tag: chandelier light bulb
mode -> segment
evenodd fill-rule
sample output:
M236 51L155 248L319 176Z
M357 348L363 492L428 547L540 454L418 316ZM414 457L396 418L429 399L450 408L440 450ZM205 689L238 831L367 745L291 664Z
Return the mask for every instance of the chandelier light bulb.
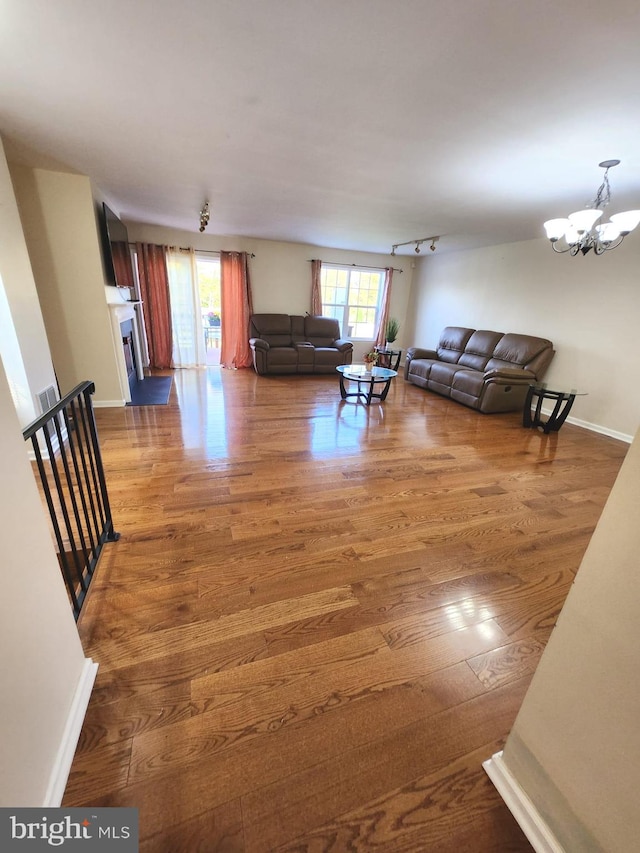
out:
M614 222L609 222L607 223L596 226L596 230L599 236L600 241L604 243L610 243L619 238L621 234L620 228Z
M554 242L562 238L567 230L570 226L569 220L565 218L556 218L544 222L544 226L547 238Z
M620 233L625 236L633 230L640 222L640 210L633 210L631 211L621 212L610 217L612 222L620 229Z
M585 209L569 214L568 218L572 226L580 233L591 230L594 224L602 215L602 211L593 209Z

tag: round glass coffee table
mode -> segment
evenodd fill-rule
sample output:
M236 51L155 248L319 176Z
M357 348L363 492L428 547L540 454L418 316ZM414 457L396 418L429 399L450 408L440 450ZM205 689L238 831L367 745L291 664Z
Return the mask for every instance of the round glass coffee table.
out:
M370 405L372 399L385 400L389 390L392 379L397 376L397 371L388 368L376 367L370 368L362 364L354 364L350 365L341 365L336 368L340 375L340 390L342 399L354 397L363 399L366 405ZM357 383L357 391L348 391L345 381ZM375 385L380 388L379 393L374 393Z

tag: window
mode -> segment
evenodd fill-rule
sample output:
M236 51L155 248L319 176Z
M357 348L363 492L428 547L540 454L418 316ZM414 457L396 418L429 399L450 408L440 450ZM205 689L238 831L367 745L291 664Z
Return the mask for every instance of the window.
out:
M220 264L220 257L211 257L196 253L197 280L200 298L200 306L203 326L220 327L221 309Z
M321 269L321 288L323 315L339 320L342 336L354 340L374 340L386 272L382 269L368 269L350 266L323 265Z

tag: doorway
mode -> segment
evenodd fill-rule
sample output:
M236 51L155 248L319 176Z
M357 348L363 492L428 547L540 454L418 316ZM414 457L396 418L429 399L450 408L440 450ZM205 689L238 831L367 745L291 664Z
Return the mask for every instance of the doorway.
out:
M220 259L196 252L197 282L200 300L202 328L205 342L206 362L207 366L215 366L220 364L221 331L221 298L220 275Z

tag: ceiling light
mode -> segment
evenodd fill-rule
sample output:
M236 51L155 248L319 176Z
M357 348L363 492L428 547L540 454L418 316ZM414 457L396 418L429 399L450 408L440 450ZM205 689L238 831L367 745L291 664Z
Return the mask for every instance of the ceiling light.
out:
M620 245L626 235L636 227L640 221L640 210L633 210L613 215L610 222L596 225L611 197L611 192L608 177L609 169L618 165L621 161L614 159L601 162L599 166L605 169L604 179L597 191L595 198L588 207L570 214L567 218L550 219L544 223L546 234L552 245L553 250L558 253L569 253L574 256L581 252L584 256L593 248L594 254L599 255ZM566 247L558 249L556 244L563 239Z
M208 224L210 216L209 207L209 203L206 201L199 214L199 231L203 232Z
M395 256L398 248L402 246L415 244L414 252L417 254L421 254L421 250L420 246L425 242L430 242L430 247L431 251L435 251L436 246L435 244L439 239L438 235L433 237L428 237L416 240L411 240L401 243L392 245L391 256Z

